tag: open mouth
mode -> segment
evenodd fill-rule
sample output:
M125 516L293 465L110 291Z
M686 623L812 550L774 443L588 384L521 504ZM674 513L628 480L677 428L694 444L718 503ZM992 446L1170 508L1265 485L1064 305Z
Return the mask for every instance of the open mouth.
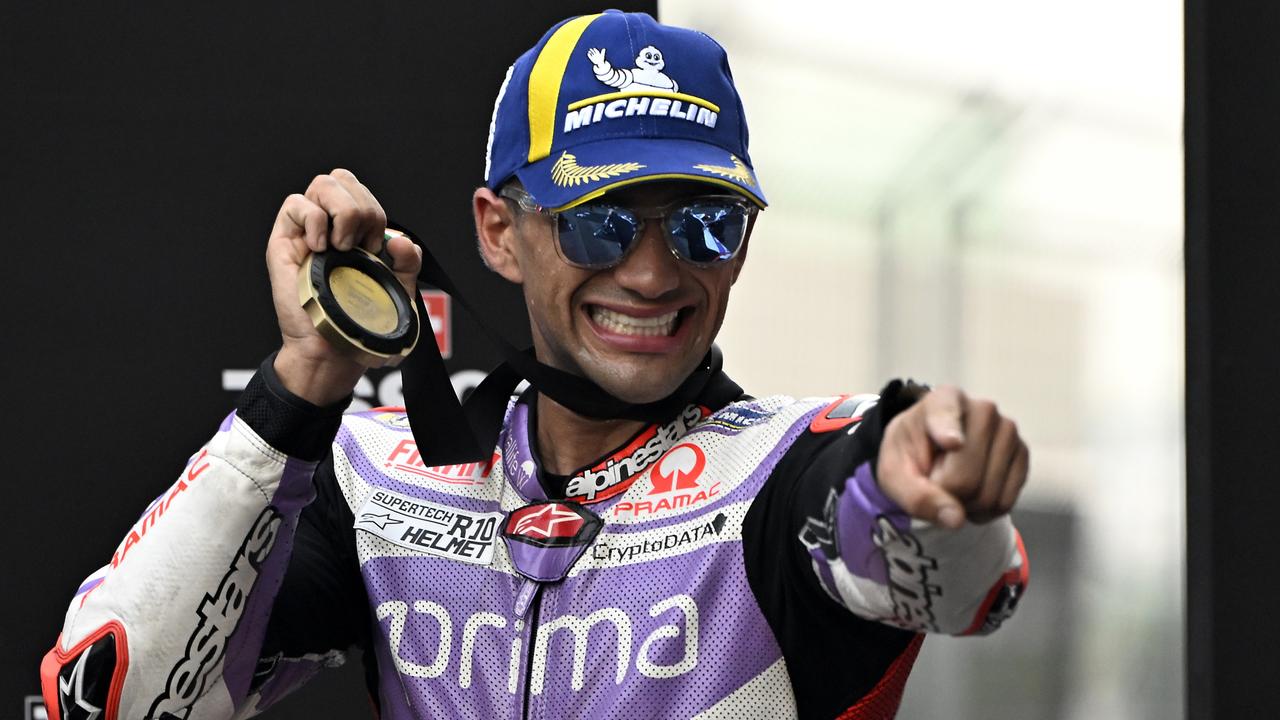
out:
M686 309L676 310L658 315L646 316L634 316L596 305L590 305L587 309L592 322L607 332L619 335L638 337L668 337L674 335L679 325L681 317Z

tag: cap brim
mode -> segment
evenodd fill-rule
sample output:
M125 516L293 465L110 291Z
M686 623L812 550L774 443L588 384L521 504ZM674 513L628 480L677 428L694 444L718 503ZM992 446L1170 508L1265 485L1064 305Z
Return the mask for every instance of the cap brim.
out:
M692 140L664 138L620 138L581 144L521 168L516 174L527 192L541 205L555 211L560 211L588 201L616 188L638 183L665 180L689 180L716 185L742 194L763 208L767 203L752 168L743 161L719 146Z

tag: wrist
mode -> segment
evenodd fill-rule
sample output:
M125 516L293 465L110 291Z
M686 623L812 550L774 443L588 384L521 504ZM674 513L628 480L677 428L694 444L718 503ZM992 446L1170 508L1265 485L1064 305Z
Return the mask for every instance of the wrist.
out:
M351 395L366 368L353 360L341 356L311 357L297 351L288 343L277 353L273 366L277 377L286 390L300 398L319 407L331 405Z

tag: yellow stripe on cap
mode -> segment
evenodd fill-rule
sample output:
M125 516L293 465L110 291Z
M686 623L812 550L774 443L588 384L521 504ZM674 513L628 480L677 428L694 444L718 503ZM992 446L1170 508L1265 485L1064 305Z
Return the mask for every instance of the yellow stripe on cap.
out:
M697 106L704 107L716 113L720 113L720 106L701 98L683 93L649 89L609 93L598 95L574 102L568 105L568 110L573 111L589 105L621 98L638 97L644 97L665 98L684 101Z
M530 133L530 146L527 160L531 163L549 156L554 134L556 109L560 87L571 54L585 30L600 14L577 17L563 24L546 42L534 63L530 73L528 93L528 117Z
M635 178L629 178L601 186L561 206L547 209L553 212L562 212L587 202L619 188L631 185L661 180L688 180L717 185L734 191L745 196L763 210L768 205L751 189L735 183L711 176L677 172L656 174Z

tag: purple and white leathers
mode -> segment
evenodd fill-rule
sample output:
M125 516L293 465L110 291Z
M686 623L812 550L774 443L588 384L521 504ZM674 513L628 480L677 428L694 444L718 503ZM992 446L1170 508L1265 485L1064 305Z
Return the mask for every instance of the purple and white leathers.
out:
M425 467L403 412L393 409L341 414L361 368L327 349L298 307L276 299L284 344L259 370L213 438L137 521L105 567L87 579L71 602L61 636L40 667L46 700L55 718L224 718L252 716L360 647L376 712L384 718L890 718L896 710L923 633L978 634L992 631L1013 612L1028 582L1026 554L1007 513L1026 478L1027 454L1014 426L988 402L893 381L876 396L751 398L720 372L689 398L672 394L711 346L747 248L705 267L673 257L657 223L648 223L619 263L593 270L568 265L555 253L549 217L519 213L494 191L515 175L539 204L559 209L604 197L616 206L668 206L674 198L728 190L764 206L746 148L745 122L722 49L706 36L613 11L561 22L511 68L496 109L486 179L473 201L481 250L492 269L524 287L539 361L593 380L606 392L639 404L674 396L677 410L645 421L581 417L533 389L510 403L492 457L448 467ZM346 171L335 171L285 201L267 250L273 285L291 285L306 252L380 240L386 217L371 192ZM406 241L387 245L403 282L411 289L419 253ZM717 241L715 219L689 215L684 237Z
M583 518L536 511L522 529L529 537L562 537L565 544L504 543L495 519L547 500L523 402L513 406L494 462L474 465L460 483L391 462L409 435L402 412L377 410L345 416L318 482L337 488L338 504L312 503L304 530L337 521L351 530L362 585L378 679L376 693L382 717L795 717L848 710L873 691L900 693L906 672L890 673L900 655L915 651L917 632L970 633L992 631L1011 610L1026 583L1026 561L1008 517L954 531L911 520L878 490L863 454L877 439L883 420L874 409L838 430L816 431L834 400L774 397L728 403L679 437L621 493L584 508L603 525L585 542L574 544ZM325 664L340 663L345 646L297 652L326 634L272 639L278 653L261 652L286 566L314 465L288 459L270 447L240 416L257 416L282 400L266 389L269 381L252 384L239 408L199 456L203 470L160 516L119 564L73 602L59 647L70 647L106 622L119 622L128 640L129 665L118 694L117 716L221 717L265 708ZM576 555L563 577L541 582L522 575L519 568L544 552ZM840 669L818 639L852 656L879 657L870 669ZM846 691L844 698L825 697L810 688L820 680ZM158 596L170 599L158 618L153 610ZM346 540L308 535L305 544ZM803 599L803 606L784 609L789 596ZM189 558L175 568L173 553Z

